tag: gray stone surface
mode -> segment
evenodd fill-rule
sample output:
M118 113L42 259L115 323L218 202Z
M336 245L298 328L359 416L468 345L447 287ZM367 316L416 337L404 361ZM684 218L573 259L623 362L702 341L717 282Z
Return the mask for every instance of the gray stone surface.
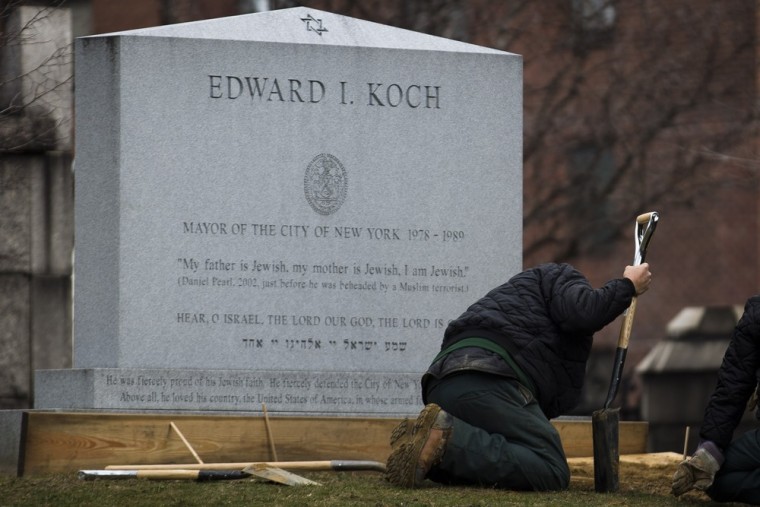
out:
M72 333L72 307L71 278L63 276L51 277L33 277L30 284L31 298L31 315L30 328L31 332L32 370L66 368L71 367Z
M32 405L33 371L38 368L64 368L71 365L71 283L73 236L73 176L71 172L72 79L70 16L68 10L42 6L4 5L1 9L9 9L3 29L3 42L0 46L0 141L0 353L0 409L23 409ZM15 473L23 458L21 448L23 411L18 410L0 410L0 473Z
M0 273L0 369L0 408L17 408L31 405L32 379L33 370L43 368L65 368L71 366L71 286L69 277L32 277L23 273Z
M47 153L46 162L46 225L47 250L46 261L46 273L50 275L69 277L73 270L74 230L74 177L72 169L72 156L66 152Z
M19 115L7 115L0 117L0 152L27 151L37 152L49 149L56 150L55 121L49 118L21 114Z
M42 267L41 252L32 246L41 244L43 232L39 210L43 207L39 191L44 177L44 157L1 156L0 161L0 231L4 237L0 245L0 271L29 273Z
M30 351L30 344L31 340L29 323L31 318L29 278L22 274L0 274L0 351L0 408L13 408L18 406L19 401L26 400L31 392L30 380L32 375Z
M4 431L0 431L0 473L12 475L17 475L19 468L19 464L23 458L21 451L22 426L23 412L19 410L0 410L0 427Z
M71 370L46 370L36 372L36 383L44 386L35 400L35 408L42 409L64 407L77 409L90 408L108 410L189 410L260 412L265 404L268 412L285 414L399 416L418 410L422 403L419 386L419 374L360 372L325 372L302 370L265 371L259 370L97 369L75 369Z
M418 379L439 346L447 320L460 314L471 302L521 268L522 228L522 64L520 56L303 8L77 39L76 49L77 102L75 339L73 376L95 383L93 400L117 409L120 391L97 377L102 368L129 379L142 370L237 371L285 381L296 372L316 378L357 380L370 376L394 390L392 379ZM399 412L380 403L367 412ZM306 411L323 411L324 407L306 403ZM305 408L277 405L286 411ZM40 384L54 390L54 380ZM318 396L313 386L304 396Z
M70 276L72 270L73 230L74 207L73 202L73 177L70 166L70 157L60 153L30 155L0 155L0 234L4 238L0 245L0 271L44 275Z

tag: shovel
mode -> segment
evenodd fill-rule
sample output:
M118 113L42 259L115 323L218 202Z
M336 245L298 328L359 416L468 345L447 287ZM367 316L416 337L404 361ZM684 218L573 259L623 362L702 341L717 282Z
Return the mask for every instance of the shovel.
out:
M240 470L257 465L264 465L288 470L315 471L375 471L384 473L386 469L385 464L377 461L363 460L319 460L314 461L244 462L222 463L208 463L200 464L196 463L179 465L175 464L147 464L107 465L104 470L116 471L123 470L164 470L171 469L200 470L204 469L215 470Z
M618 340L610 385L603 409L596 411L592 414L592 426L595 492L616 492L619 486L619 409L609 409L610 405L616 396L620 384L638 298L634 296L629 307L625 313ZM634 236L635 242L634 267L644 262L648 245L659 220L659 214L654 211L637 216Z
M109 465L103 470L80 470L78 475L81 480L110 479L128 479L132 478L156 480L189 480L204 481L241 479L255 476L286 485L321 485L316 482L290 472L284 469L319 471L370 471L385 472L385 466L382 462L361 460L326 460L320 461L247 462L235 463L197 463L180 465L176 464L136 465Z
M109 479L133 479L166 480L194 480L199 482L223 480L232 480L248 478L255 476L274 482L290 485L321 485L316 482L279 468L269 466L265 464L254 464L243 470L201 470L179 469L144 470L79 470L78 477L82 480Z
M310 485L322 485L316 482L280 468L264 463L254 463L242 470L197 470L176 468L172 469L130 470L79 470L78 477L82 480L109 479L133 479L166 480L194 480L199 482L223 480L232 480L249 478L253 476L259 477L269 481L293 486Z

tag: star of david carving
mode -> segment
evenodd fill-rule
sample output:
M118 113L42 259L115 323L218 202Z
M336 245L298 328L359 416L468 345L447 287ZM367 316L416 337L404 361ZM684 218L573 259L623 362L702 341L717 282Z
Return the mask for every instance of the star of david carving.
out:
M310 13L304 18L300 19L306 23L306 31L312 31L316 33L320 36L322 36L322 32L327 32L328 30L322 26L322 20L314 18Z

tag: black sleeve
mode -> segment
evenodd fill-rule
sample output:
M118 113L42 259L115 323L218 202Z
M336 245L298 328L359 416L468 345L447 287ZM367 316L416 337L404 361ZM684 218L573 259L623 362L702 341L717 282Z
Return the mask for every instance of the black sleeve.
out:
M552 320L559 326L562 331L569 333L593 333L598 331L618 317L630 304L635 292L635 287L628 278L613 279L600 288L594 289L580 272L573 269L556 284L550 307Z
M760 296L754 296L748 300L745 306L744 313L735 328L718 373L717 385L711 396L706 408L700 433L700 437L705 440L711 440L723 449L731 442L732 436L742 417L749 399L757 382L756 373L760 365Z

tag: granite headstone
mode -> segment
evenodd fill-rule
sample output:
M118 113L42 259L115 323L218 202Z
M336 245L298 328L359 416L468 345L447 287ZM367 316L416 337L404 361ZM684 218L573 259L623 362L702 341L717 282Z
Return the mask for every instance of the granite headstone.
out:
M418 379L438 350L445 325L481 295L522 268L522 61L518 55L305 8L291 9L81 38L76 40L76 231L74 368L37 371L35 407L137 410L259 411L264 403L272 413L403 415L417 413L422 405Z

